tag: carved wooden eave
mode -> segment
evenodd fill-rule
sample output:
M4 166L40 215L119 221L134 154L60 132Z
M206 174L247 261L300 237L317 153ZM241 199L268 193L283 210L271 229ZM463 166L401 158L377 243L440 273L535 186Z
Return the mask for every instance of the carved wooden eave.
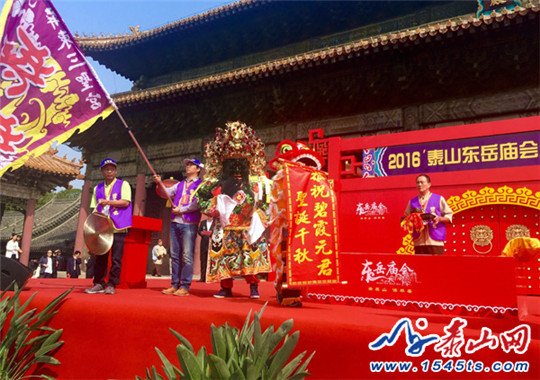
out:
M503 12L477 18L472 15L465 16L457 20L448 20L407 30L403 30L317 51L268 62L258 65L198 79L181 82L144 90L121 93L112 96L115 102L119 107L127 107L157 102L178 97L187 94L205 91L212 88L231 86L248 81L254 81L271 76L284 74L294 70L303 70L316 65L330 65L337 62L374 54L391 49L398 49L422 43L444 41L438 37L451 38L467 33L473 34L479 30L509 27L522 22L521 18L532 17L537 18L540 7L540 3L529 3L524 7L518 7L510 11L504 10Z
M471 15L374 36L369 38L222 73L147 89L112 95L128 124L143 146L168 142L193 140L193 149L197 152L203 149L204 139L213 134L216 126L221 126L226 120L241 120L259 130L279 126L341 118L398 108L414 107L418 105L470 97L481 99L487 96L531 89L524 98L530 99L525 107L531 113L538 109L538 26L540 5L536 2L514 10L478 18ZM89 153L110 151L133 144L117 116L113 115L81 134L72 136L71 145L83 147ZM460 119L460 114L467 114L467 110L461 110L438 123ZM383 128L362 126L362 133L382 132ZM499 106L490 116L494 117L510 110ZM384 129L388 133L405 124L397 121L392 129ZM406 128L419 128L416 121ZM432 118L425 116L424 120L433 123Z
M81 176L80 171L84 164L84 160L70 159L72 160L67 159L67 154L62 157L57 155L59 149L53 149L51 148L45 153L39 156L30 158L25 164L24 166L31 169L45 173L48 173L54 175L69 177L73 179L76 179Z

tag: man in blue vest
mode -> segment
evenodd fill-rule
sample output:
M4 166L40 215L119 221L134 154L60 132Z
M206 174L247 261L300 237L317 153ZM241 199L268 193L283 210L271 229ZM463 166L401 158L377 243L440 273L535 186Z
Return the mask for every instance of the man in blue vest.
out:
M413 231L412 236L415 249L415 254L429 254L442 255L444 251L444 243L446 236L446 223L452 223L452 218L453 212L442 195L435 194L430 192L431 182L430 177L424 173L416 177L416 184L419 195L410 200L405 211L405 217L409 216L411 213L416 212L423 214L424 224L424 228L420 231ZM426 214L431 214L431 217L427 219Z
M203 181L198 177L204 175L204 165L195 158L184 160L186 171L186 179L169 188L162 186L173 201L173 205L171 218L170 237L171 272L171 287L161 291L165 294L180 296L188 296L193 276L193 262L194 250L198 227L201 218L201 214L195 193ZM154 175L154 181L159 184L162 181L160 175Z
M110 252L103 255L96 256L94 271L93 287L84 291L89 294L101 293L110 294L115 294L115 286L119 284L124 244L125 238L128 232L128 228L132 226L132 215L131 188L128 182L116 178L117 172L117 164L113 159L107 158L100 164L102 176L106 180L95 187L90 207L96 211L104 214L108 216L112 222L114 235L113 243ZM111 255L111 265L108 276L108 282L106 282L109 254Z

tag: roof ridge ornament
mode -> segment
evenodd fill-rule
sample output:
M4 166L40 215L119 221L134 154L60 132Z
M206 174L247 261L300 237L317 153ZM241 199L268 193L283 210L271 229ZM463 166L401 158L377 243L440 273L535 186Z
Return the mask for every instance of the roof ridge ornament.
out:
M132 37L133 36L137 36L141 34L141 33L139 29L140 29L140 25L138 25L135 27L130 26L129 28L131 32Z

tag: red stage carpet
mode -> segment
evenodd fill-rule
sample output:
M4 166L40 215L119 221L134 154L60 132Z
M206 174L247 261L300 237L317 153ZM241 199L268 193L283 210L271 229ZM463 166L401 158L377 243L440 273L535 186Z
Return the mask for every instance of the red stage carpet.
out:
M83 294L83 290L90 285L90 280L58 279L33 279L23 293L24 299L37 292L32 305L40 309L62 292L71 287L76 287L62 305L58 315L52 320L51 327L64 329L62 339L66 342L55 355L61 362L60 366L46 367L47 374L59 379L134 379L136 375L144 376L146 368L154 365L160 369L161 362L153 347L158 347L175 365L179 366L175 351L177 341L169 331L170 327L186 337L197 351L203 344L211 351L210 325L228 324L241 328L250 308L257 312L268 301L262 320L263 328L271 324L276 327L289 318L294 319L294 331L300 330L300 340L294 355L305 350L316 353L308 368L314 379L411 378L503 378L540 379L540 329L538 324L525 323L532 328L528 347L517 339L507 353L500 343L496 348L485 347L473 353L466 353L463 345L459 356L449 357L434 349L435 344L429 345L419 357L409 357L404 353L407 346L405 332L401 333L393 343L374 351L367 346L385 333L389 333L401 318L408 317L415 332L424 336L430 334L445 335L445 330L456 317L451 315L423 314L354 306L305 303L303 308L295 309L278 307L272 283L260 283L261 298L255 301L248 298L248 286L242 281L235 281L234 299L215 299L211 295L218 290L219 284L194 283L190 297L167 296L160 293L161 289L168 286L168 280L149 280L147 289L118 289L115 296ZM467 324L464 330L464 339L480 340L482 327L488 327L494 337L526 324L513 316L505 319L469 317L461 317ZM412 363L413 367L407 372L391 371L392 362L386 370L374 372L373 366L384 361ZM528 369L524 373L493 371L491 366L499 362L507 369L517 362L528 362ZM442 370L436 373L438 359L443 365L452 359L453 365L470 362L469 369L458 372L459 366L449 372ZM479 373L471 372L474 363L481 363L490 370L482 369ZM520 348L524 354L516 353Z

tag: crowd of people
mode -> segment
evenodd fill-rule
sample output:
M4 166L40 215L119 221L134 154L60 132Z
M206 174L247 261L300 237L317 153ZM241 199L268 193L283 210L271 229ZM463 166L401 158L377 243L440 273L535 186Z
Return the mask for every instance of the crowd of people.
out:
M184 159L185 179L169 187L164 186L159 175L154 175L154 180L172 203L170 235L171 284L161 292L166 295L189 296L194 270L194 253L197 234L201 236L202 258L206 266L201 264L201 280L208 282L220 282L221 290L213 296L219 298L232 297L233 277L243 277L249 285L249 298L259 298L257 274L271 272L268 244L264 232L269 225L266 215L269 187L262 179L266 165L264 145L251 128L239 122L228 124L205 149L209 172L208 178L203 175L207 169L197 158ZM115 287L119 284L125 235L132 224L132 209L131 188L128 182L117 178L117 162L107 157L100 165L103 181L94 188L91 206L94 211L106 215L112 224L113 239L110 251L96 257L93 286L84 291L89 294L115 294ZM161 269L166 252L162 241L158 240L152 251L153 275L161 277ZM199 226L204 214L209 221Z
M60 249L53 250L49 249L39 260L35 259L30 261L29 267L32 269L35 278L59 278L59 272L65 272L65 278L81 278L83 263L82 254L79 250L75 250L70 257L66 259L63 255ZM93 277L93 268L95 260L95 256L91 255L84 261L85 273L87 279Z
M196 237L200 236L200 282L207 282L207 275L216 276L216 268L207 268L209 250L213 256L234 245L237 253L247 249L248 256L253 258L260 254L258 245L244 244L250 239L244 235L246 228L221 231L222 242L211 241L216 225L224 223L219 217L219 210L223 213L225 208L219 205L214 195L216 188L230 197L237 195L239 191L253 195L248 182L240 180L230 183L222 181L213 184L210 189L206 190L200 177L204 170L204 165L196 159L185 159L186 179L169 188L164 188L169 196L174 199L171 218L170 243L170 256L171 286L161 292L178 296L188 296L193 276L193 260ZM75 250L67 260L59 249L50 249L38 260L31 260L29 267L34 271L34 277L45 278L57 278L59 272L65 272L66 278L79 278L82 272L80 268L84 265L86 278L94 278L94 285L86 293L98 293L115 294L115 287L119 282L124 238L131 223L131 190L128 183L116 179L116 164L111 158L102 162L102 171L105 181L101 190L97 185L92 202L92 207L109 215L112 209L114 232L114 240L111 252L111 265L106 283L109 253L102 255L90 255L83 261L80 250ZM452 221L452 212L443 197L430 192L431 181L428 175L418 175L416 181L419 194L408 203L405 213L406 218L414 213L424 213L433 217L423 223L429 227L413 234L416 254L442 254L445 226ZM162 266L168 250L159 238L152 250L152 275L160 278L163 274ZM219 298L232 297L232 278L233 268L225 268L230 272L215 278L221 281L221 290L213 296ZM19 245L20 236L14 233L6 245L6 257L19 261L22 251ZM250 298L258 298L258 277L248 271L239 271L250 287ZM238 220L246 207L241 206L239 212L229 214ZM229 263L231 256L230 252L224 252L223 256ZM234 179L235 173L247 169L231 168ZM127 209L126 215L114 211L122 208ZM232 211L244 202L240 202L232 205ZM230 164L238 166L238 162L227 161L224 165ZM161 177L157 174L154 179L159 185ZM220 268L227 267L228 263L218 263ZM116 194L112 189L116 184ZM227 234L234 234L228 239Z
M30 260L28 267L33 271L33 277L46 278L58 278L58 272L65 271L68 278L78 278L81 274L81 267L82 263L81 252L78 250L74 251L71 257L65 259L60 249L54 250L50 249L39 259ZM19 234L13 233L11 238L6 245L5 256L16 261L20 261L21 255L23 251L20 247L19 242L21 238ZM95 259L92 255L85 261L86 271L86 276L93 275L93 263Z

